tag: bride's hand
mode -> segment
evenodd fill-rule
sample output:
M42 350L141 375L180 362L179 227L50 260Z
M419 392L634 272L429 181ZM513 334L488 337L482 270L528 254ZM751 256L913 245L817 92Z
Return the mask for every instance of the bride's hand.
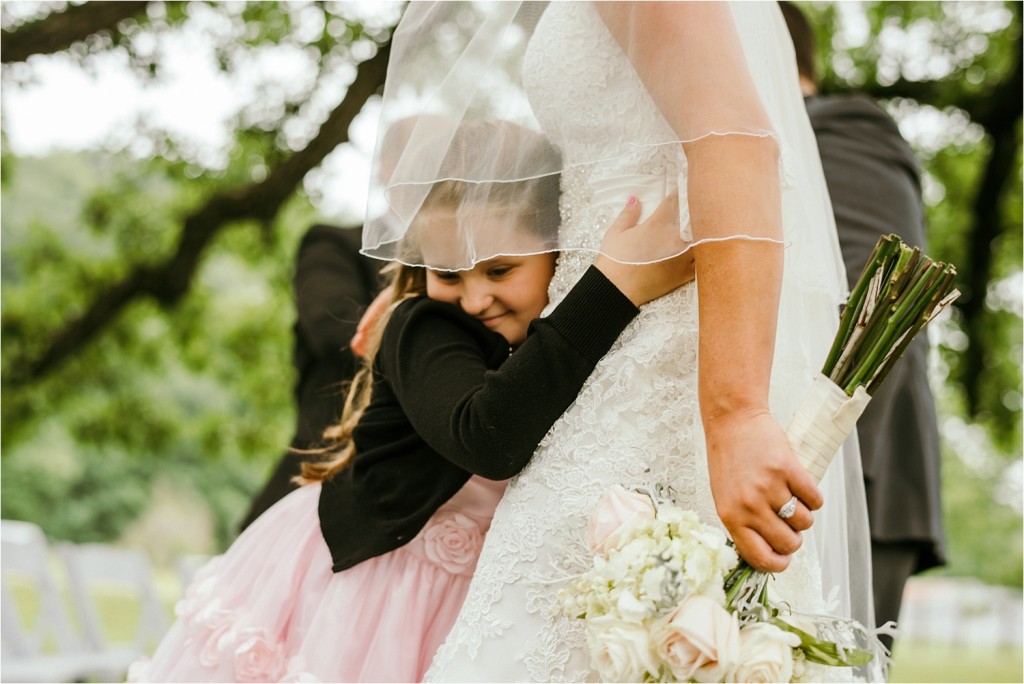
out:
M718 514L730 533L740 555L756 569L779 573L789 567L790 557L802 544L802 533L814 523L811 511L822 507L822 496L813 479L793 454L783 430L766 409L748 409L718 416L705 425L711 488ZM798 498L795 514L784 521L777 511L794 495Z

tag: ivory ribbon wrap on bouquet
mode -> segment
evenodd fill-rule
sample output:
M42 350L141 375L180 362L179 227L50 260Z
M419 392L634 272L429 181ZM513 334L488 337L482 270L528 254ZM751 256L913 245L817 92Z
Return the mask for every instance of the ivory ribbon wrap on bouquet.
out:
M852 398L827 377L819 374L815 379L808 393L793 418L786 433L791 446L802 464L819 484L839 448L855 427L857 421L871 398L863 387L857 387Z

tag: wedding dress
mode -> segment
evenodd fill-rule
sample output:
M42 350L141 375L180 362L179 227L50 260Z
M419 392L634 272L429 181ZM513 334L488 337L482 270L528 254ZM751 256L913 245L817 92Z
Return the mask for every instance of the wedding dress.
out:
M592 559L583 538L588 517L604 489L616 484L653 491L697 512L704 523L720 525L711 495L704 438L697 397L697 286L692 284L646 306L593 373L576 401L553 427L526 468L510 485L496 512L462 612L427 674L427 681L584 681L596 678L588 662L583 623L561 615L558 592L568 578L587 569ZM589 2L552 2L532 35L523 64L523 79L540 126L564 155L561 242L595 248L629 192L638 195L650 210L687 169L680 147L655 144L667 138L666 124L624 54ZM793 145L813 145L809 130L773 119L780 138L787 251L771 396L772 412L785 427L826 353L834 328L819 323L834 318L842 287L830 211L820 169L794 153ZM823 586L819 555L824 541L807 540L787 571L777 576L771 590L797 610L819 612L837 607L827 601L832 588ZM563 250L549 292L553 308L594 260L593 252ZM828 503L843 485L826 482L821 487ZM755 34L762 15L736 19L753 23L741 35ZM812 244L831 258L803 260ZM775 89L788 73L758 87ZM744 45L747 51L770 49L765 43Z

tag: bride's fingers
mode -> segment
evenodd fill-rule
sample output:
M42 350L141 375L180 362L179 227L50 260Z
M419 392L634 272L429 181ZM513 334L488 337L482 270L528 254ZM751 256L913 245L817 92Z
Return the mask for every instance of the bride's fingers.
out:
M795 466L788 475L787 481L791 494L796 496L808 509L812 511L820 509L824 502L823 497L820 490L814 481L813 477L801 466Z
M742 528L732 533L734 543L737 551L751 566L758 570L775 573L784 571L789 565L790 561L789 555L778 554L763 537L751 528Z
M789 525L788 521L779 517L776 510L770 510L759 523L757 527L764 539L776 553L787 556L796 552L801 546L803 542L802 534Z

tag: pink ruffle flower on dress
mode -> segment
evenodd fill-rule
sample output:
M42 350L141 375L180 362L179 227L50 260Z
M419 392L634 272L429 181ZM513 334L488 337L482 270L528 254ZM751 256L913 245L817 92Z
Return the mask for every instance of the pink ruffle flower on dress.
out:
M286 662L284 647L269 635L266 630L258 628L245 628L240 630L233 624L222 624L211 633L199 655L199 663L206 667L216 668L225 662L232 662L235 682L262 682L277 681L284 675Z
M283 676L286 662L283 645L270 637L263 629L249 628L241 631L238 635L234 655L235 678L239 682L268 682L277 681Z
M470 574L474 568L483 543L483 536L478 523L467 515L457 512L453 512L436 517L423 532L423 546L426 557L433 563L453 574Z

